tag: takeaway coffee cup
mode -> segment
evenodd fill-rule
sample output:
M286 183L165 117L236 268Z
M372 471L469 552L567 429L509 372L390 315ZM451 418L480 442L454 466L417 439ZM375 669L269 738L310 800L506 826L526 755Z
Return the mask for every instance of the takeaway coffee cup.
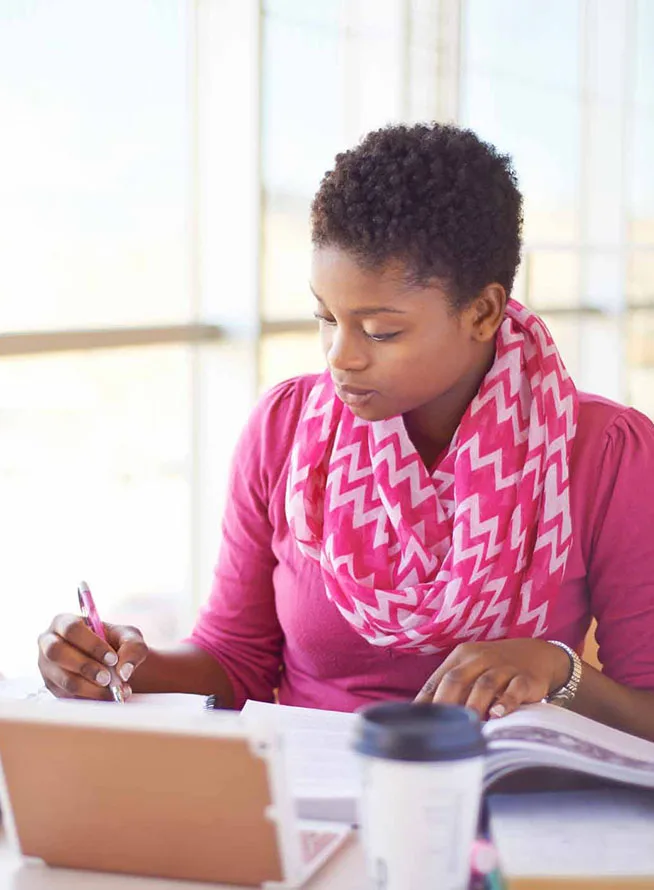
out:
M479 719L473 711L459 706L390 703L368 707L361 712L354 747L361 757L363 781L359 813L369 886L375 890L467 890L470 875L470 858L477 827L482 783L483 757L485 746Z

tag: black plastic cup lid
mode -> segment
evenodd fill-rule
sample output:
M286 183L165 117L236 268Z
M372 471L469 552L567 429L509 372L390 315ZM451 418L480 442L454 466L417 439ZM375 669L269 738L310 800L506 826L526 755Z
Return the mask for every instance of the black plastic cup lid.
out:
M480 756L485 752L485 742L478 715L473 710L460 706L437 704L415 704L398 702L369 706L361 710L357 733L354 743L354 749L364 755L385 759L420 762L458 760Z

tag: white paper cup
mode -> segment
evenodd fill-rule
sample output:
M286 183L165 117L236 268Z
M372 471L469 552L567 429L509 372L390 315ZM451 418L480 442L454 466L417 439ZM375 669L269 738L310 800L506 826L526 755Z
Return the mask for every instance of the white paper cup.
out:
M361 714L355 748L363 759L363 783L359 814L369 887L375 890L466 890L470 877L470 859L477 828L482 784L484 741L479 720L475 713L465 708L445 705L418 705L392 703L368 707Z

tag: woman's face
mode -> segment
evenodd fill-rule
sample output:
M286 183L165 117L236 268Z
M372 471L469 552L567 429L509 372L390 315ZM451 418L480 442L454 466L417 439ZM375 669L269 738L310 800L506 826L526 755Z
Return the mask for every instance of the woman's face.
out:
M489 326L481 322L478 301L459 313L453 311L444 291L436 285L425 287L408 286L404 279L402 265L390 266L381 272L365 270L346 252L333 246L314 249L310 284L316 300L316 314L319 319L322 345L338 396L362 419L373 421L411 412L444 399L449 403L459 390L467 393L472 382L485 372L497 324Z

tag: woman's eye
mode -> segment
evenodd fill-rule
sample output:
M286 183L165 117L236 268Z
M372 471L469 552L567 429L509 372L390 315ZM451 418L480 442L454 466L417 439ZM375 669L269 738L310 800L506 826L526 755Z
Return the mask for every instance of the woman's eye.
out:
M374 342L386 342L398 336L400 332L395 332L384 334L373 334L364 330L363 333L368 339ZM332 326L336 326L337 322L335 318L323 315L318 312L314 312L314 318L320 323Z
M330 318L315 312L314 317L320 322L330 325L335 325L337 321L333 318Z
M375 342L385 342L390 340L398 336L400 332L392 332L394 333L380 334L374 334L366 333L367 337Z

